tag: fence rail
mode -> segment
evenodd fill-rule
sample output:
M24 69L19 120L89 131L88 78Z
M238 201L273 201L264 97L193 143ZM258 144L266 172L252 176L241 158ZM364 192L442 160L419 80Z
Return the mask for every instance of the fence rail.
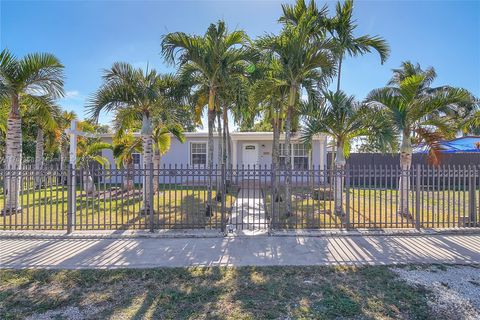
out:
M271 167L232 167L216 166L212 169L187 166L164 166L155 168L151 165L141 169L68 168L62 169L58 166L46 166L41 170L30 167L19 170L0 169L0 230L49 230L176 229L253 230L361 228L436 228L480 227L480 166L446 166L434 167L417 165L406 171L394 166L348 166L343 169L314 168L307 170L276 170ZM400 191L401 181L407 185L404 192Z

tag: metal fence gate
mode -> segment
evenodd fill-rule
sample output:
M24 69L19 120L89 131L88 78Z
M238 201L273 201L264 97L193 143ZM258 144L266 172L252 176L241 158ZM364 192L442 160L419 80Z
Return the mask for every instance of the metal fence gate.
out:
M412 228L451 228L480 226L480 166L446 166L434 167L417 165L404 172L397 166L352 166L341 169L318 168L287 170L264 166L227 168L223 166L209 168L186 166L164 166L155 168L151 165L141 169L68 168L62 169L57 166L46 166L41 171L27 166L20 170L0 169L0 230L59 230L184 229L211 229L225 232L296 229ZM405 192L399 192L399 180L403 175L408 184Z

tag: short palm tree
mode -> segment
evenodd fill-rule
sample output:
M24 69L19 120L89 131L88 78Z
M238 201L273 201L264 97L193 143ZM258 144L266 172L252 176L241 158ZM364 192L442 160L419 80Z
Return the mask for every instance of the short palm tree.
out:
M55 56L45 53L37 53L29 54L20 59L18 59L14 56L5 48L0 54L0 98L10 100L11 106L7 122L6 149L6 167L13 169L20 169L22 165L22 137L20 104L35 104L42 97L47 96L53 99L63 96L64 92L63 87L63 66ZM4 212L8 212L12 213L21 209L19 204L20 182L20 177L13 177L5 178L5 191L7 195Z
M152 137L153 127L152 122L154 113L160 110L165 113L174 110L171 95L173 89L171 85L172 76L158 74L154 69L145 71L140 69L136 69L129 64L117 62L109 69L104 72L104 83L90 100L88 107L90 113L93 118L97 119L102 111L110 112L108 111L123 112L135 120L141 121L141 133L143 144L142 148L143 152L143 160L145 165L149 165L153 163L153 144ZM145 210L151 209L150 198L150 183L146 176L143 183L144 195L143 206Z
M118 167L126 167L130 181L124 181L124 188L130 189L133 185L133 178L132 174L133 166L133 162L132 153L142 149L141 143L141 139L134 137L133 133L139 131L142 125L141 118L134 108L125 108L116 111L113 123L115 131L114 152ZM172 136L176 137L182 143L185 141L183 129L179 123L181 119L183 110L182 108L177 108L176 99L171 100L167 99L163 108L155 108L151 114L152 122L152 150L153 154L152 159L153 167L156 171L160 168L161 156L169 150ZM173 90L179 84L173 77L168 79L165 75L165 85L171 86ZM158 189L158 179L154 179L153 187L155 193Z
M126 133L119 136L115 136L113 142L113 152L115 163L117 168L125 168L125 178L122 187L124 191L129 191L133 189L134 183L134 168L133 153L141 151L141 139L136 137L131 133Z
M430 148L430 157L433 162L438 162L439 142L442 139L455 136L456 127L448 114L452 108L471 102L473 98L469 92L463 89L447 87L431 88L430 85L436 77L432 67L424 71L419 67L414 70L410 68L403 68L394 71L394 75L388 87L373 90L367 97L367 102L372 105L381 108L380 113L390 124L400 141L400 165L402 173L399 179L399 190L400 202L399 215L410 216L408 205L409 178L412 158L412 144L425 145Z
M330 46L328 40L317 39L314 41L310 41L311 35L311 25L317 17L312 17L308 15L304 15L296 25L287 24L278 36L273 36L267 35L258 40L258 47L266 54L271 54L280 63L279 71L276 75L276 80L280 86L285 86L287 90L286 115L285 122L285 145L286 159L285 163L287 170L291 170L291 158L287 155L291 155L291 148L292 122L298 114L301 90L305 90L311 100L315 97L316 88L319 86L325 86L334 74L334 58L330 50ZM291 196L290 192L291 178L287 173L285 181L285 191L287 216L291 214Z
M304 126L302 130L302 140L306 143L310 143L314 134L324 134L336 141L336 145L337 151L335 159L335 169L339 172L344 172L346 162L345 158L349 156L352 140L363 137L370 137L380 142L380 145L388 145L393 139L393 133L385 121L378 114L373 108L357 103L353 96L349 96L342 91L333 92L329 91L323 93L323 101L320 105L306 104L303 112L305 120ZM334 200L335 214L339 215L343 214L342 202L343 182L343 178L340 174L336 174L334 184Z
M162 38L162 52L167 62L172 64L176 63L180 68L180 77L190 83L195 90L199 92L198 96L197 107L208 106L208 168L213 169L213 135L215 118L219 110L217 92L222 89L222 80L230 76L232 71L242 72L244 66L252 59L251 52L246 46L249 39L243 31L228 32L224 21L220 21L216 24L211 24L203 36L191 35L181 32L169 33ZM212 197L212 190L210 186L208 190L206 214L210 214Z
M112 147L110 144L98 141L94 139L85 139L79 141L77 145L78 148L77 153L76 166L83 171L82 175L84 191L88 194L92 194L96 191L96 187L93 179L91 166L94 162L108 169L110 163L107 157L101 156L102 150L107 149L111 149Z

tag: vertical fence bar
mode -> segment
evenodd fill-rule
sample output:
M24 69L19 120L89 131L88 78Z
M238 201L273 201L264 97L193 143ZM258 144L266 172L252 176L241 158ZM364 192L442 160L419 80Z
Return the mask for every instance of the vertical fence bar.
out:
M345 227L348 231L350 228L350 168L348 164L345 167L345 186L346 208Z
M420 228L420 192L421 172L421 165L417 163L416 168L416 173L415 182L416 180L415 189L415 227L418 231Z
M225 216L226 218L225 211L226 207L225 204L227 195L226 190L226 178L225 165L223 162L221 165L221 184L220 182L221 188L221 194L222 192L221 199L221 231L222 233L226 233L226 223Z
M153 163L149 163L148 167L149 191L149 202L148 206L149 216L149 226L150 232L154 233L154 213L153 202L154 198L153 195L154 191L153 184Z
M468 213L469 218L469 222L468 226L471 227L475 227L476 225L476 183L475 174L471 171L473 171L471 166L469 165L468 169L469 175L469 215Z
M75 202L74 195L75 190L74 183L74 176L72 176L76 173L73 171L72 166L71 164L68 164L67 169L67 233L71 233L74 229L75 224L74 209L73 209L75 205L74 200Z

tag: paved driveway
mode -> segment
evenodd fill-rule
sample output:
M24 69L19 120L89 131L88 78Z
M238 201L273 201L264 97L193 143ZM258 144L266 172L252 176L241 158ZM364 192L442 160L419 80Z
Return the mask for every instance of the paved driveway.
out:
M460 235L436 235L408 236L363 236L279 237L271 236L212 238L120 238L116 239L60 238L45 239L0 237L0 263L2 268L64 268L68 269L91 268L181 267L190 266L297 265L372 265L418 263L480 263L480 234Z

